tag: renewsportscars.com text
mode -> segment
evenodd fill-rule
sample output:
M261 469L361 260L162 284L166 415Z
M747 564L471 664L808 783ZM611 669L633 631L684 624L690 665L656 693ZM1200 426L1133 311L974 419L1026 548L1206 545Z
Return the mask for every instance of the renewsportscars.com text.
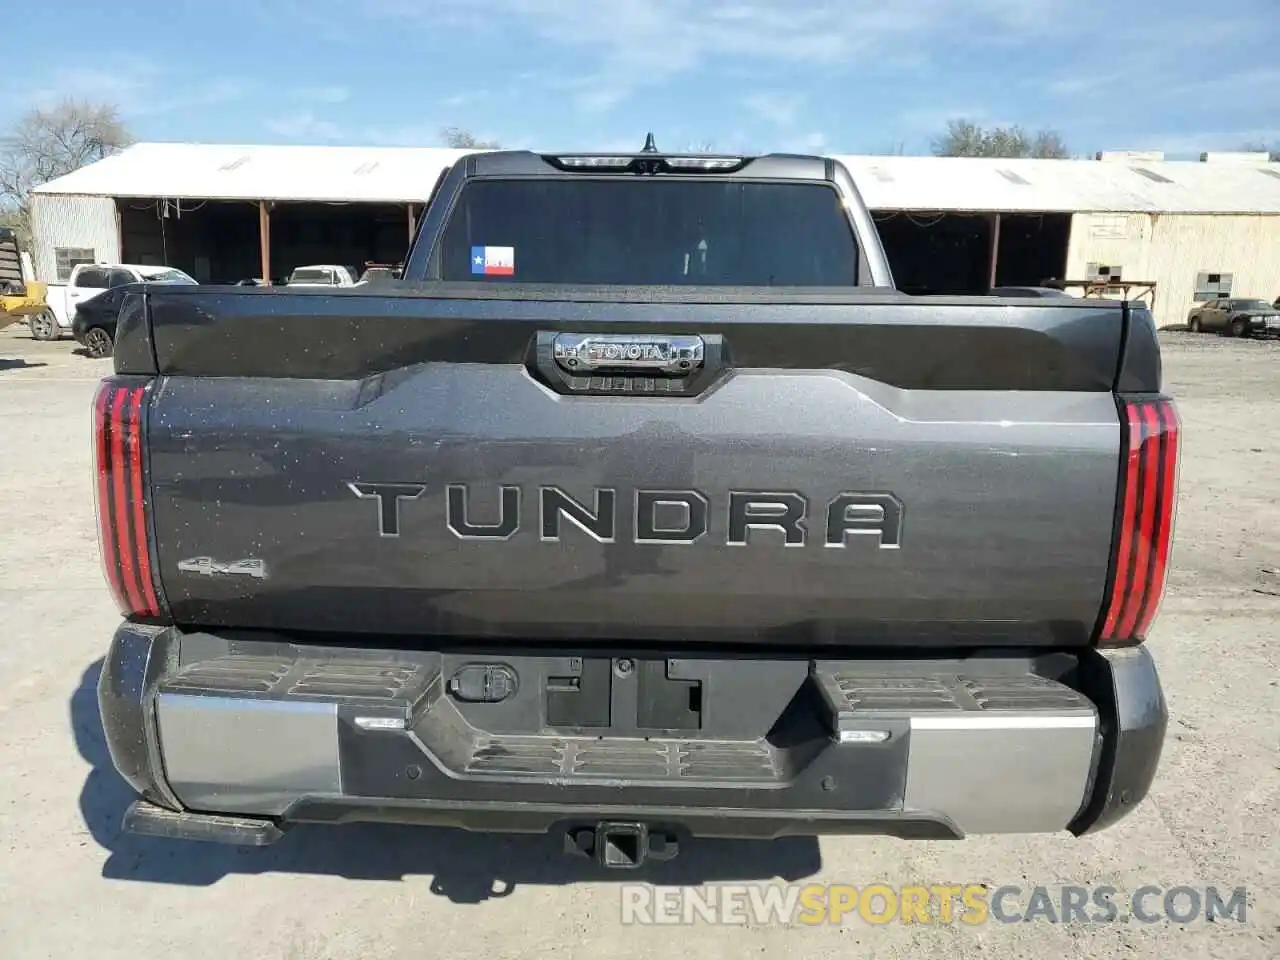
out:
M623 924L778 924L821 925L860 921L879 925L896 923L985 925L994 922L1185 924L1201 921L1247 922L1248 893L1244 887L1231 888L1145 885L1128 894L1112 886L990 886L985 884L869 885L818 884L779 886L724 884L705 887L656 887L634 883L621 888Z

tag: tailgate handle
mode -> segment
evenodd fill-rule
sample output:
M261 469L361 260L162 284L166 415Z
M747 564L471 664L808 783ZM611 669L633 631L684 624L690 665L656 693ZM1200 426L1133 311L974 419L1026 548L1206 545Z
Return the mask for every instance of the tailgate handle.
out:
M686 375L704 365L705 345L702 337L690 335L612 335L559 333L553 342L553 355L558 365L569 374L605 372L639 374Z
M691 396L701 392L714 380L725 366L726 353L721 335L633 333L587 333L540 331L537 336L534 366L543 381L560 393L593 395L607 394Z

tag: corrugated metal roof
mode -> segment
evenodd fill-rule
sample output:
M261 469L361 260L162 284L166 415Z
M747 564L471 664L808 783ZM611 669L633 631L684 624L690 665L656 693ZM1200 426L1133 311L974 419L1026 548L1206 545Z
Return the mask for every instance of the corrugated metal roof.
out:
M468 151L433 148L385 148L152 143L138 143L126 150L36 188L38 193L143 198L253 200L262 199L343 202L411 202L426 199L442 169Z
M1018 212L1280 213L1280 164L1213 164L1190 161L1158 161L1135 164L1092 160L1012 160L977 158L841 156L872 209L1001 211Z
M1219 164L1185 161L1123 162L838 155L852 173L870 207L877 210L1049 212L1250 213L1280 214L1280 164L1243 163ZM333 147L143 143L37 188L39 193L142 198L413 202L425 199L443 168L468 151L434 148Z

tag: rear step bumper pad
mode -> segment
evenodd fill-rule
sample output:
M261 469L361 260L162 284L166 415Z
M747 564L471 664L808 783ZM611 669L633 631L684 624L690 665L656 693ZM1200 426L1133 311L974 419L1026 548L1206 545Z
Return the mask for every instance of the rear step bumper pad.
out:
M284 836L284 829L271 820L263 818L196 814L174 811L145 800L137 800L129 807L124 816L123 826L126 831L134 834L172 839L200 840L242 846L269 846Z
M1081 692L1031 673L985 668L981 659L950 666L930 663L815 662L809 666L811 718L754 741L710 741L692 736L647 739L488 734L469 724L446 693L434 655L345 652L342 660L322 651L275 645L268 656L241 645L234 652L178 657L184 638L177 631L123 624L104 666L99 692L107 741L117 768L145 799L125 827L155 835L200 835L229 842L271 842L273 822L380 819L485 829L542 832L558 824L620 820L676 827L697 835L757 837L838 832L914 836L1087 831L1112 824L1144 797L1159 758L1167 715L1153 661L1145 649L1082 653ZM184 810L193 830L149 808Z

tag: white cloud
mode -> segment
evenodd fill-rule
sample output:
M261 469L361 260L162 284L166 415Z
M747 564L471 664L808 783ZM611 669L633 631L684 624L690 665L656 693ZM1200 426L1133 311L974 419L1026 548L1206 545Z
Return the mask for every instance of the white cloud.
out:
M586 54L595 61L589 85L579 80L574 99L580 108L597 111L619 103L639 87L666 80L720 58L797 65L848 66L872 58L878 66L917 59L941 39L950 44L990 45L1035 35L1051 35L1058 29L1053 14L1073 8L1072 0L971 0L963 5L944 0L796 0L786 5L767 0L616 0L605 6L593 0L492 0L479 7L463 0L438 0L427 6L415 0L364 0L371 13L430 22L434 29L446 28L491 34L495 23Z
M185 88L180 86L172 93L160 94L152 93L142 103L127 112L137 116L162 114L203 107L208 107L227 103L246 97L252 90L254 85L249 82L227 78L208 82Z
M608 111L625 99L631 89L630 84L615 74L607 71L572 75L541 74L536 81L530 79L529 83L538 82L550 90L563 94L582 112L588 114L600 114Z
M625 99L629 91L625 85L617 85L595 84L579 90L574 96L574 101L578 108L587 113L603 113L608 111Z
M254 87L250 82L230 77L207 79L192 83L183 81L173 70L142 59L124 59L115 63L109 61L102 67L57 69L34 77L14 90L13 101L25 105L47 106L67 98L115 105L126 122L131 118L151 116L228 103L246 96Z
M350 99L350 92L348 88L338 85L303 87L295 91L296 98L308 102L328 104L336 104L345 102Z
M297 113L270 119L265 122L266 127L277 135L298 141L335 141L345 139L345 134L336 122L316 116L311 110L304 110Z
M1228 78L1238 62L1254 62L1240 56L1250 43L1258 43L1266 65L1272 52L1265 28L1269 12L1261 6L1252 17L1242 10L1228 16L1214 8L1198 9L1193 15L1139 16L1107 27L1105 47L1093 46L1076 58L1073 71L1050 79L1044 86L1050 94L1067 99L1087 95L1101 96L1121 91L1127 105L1166 99L1202 89L1208 90L1233 84ZM1229 60L1211 55L1215 44L1231 54ZM1247 94L1270 95L1262 88L1241 90ZM1262 0L1265 5L1275 0Z
M988 110L973 104L967 106L914 108L903 111L898 118L897 128L912 134L930 133L934 134L945 129L950 121L963 119L988 126L999 126L992 121Z
M1236 106L1239 100L1272 100L1271 92L1280 81L1280 68L1264 65L1246 69L1229 69L1224 72L1214 63L1204 75L1196 76L1196 70L1170 63L1163 66L1127 67L1112 71L1093 74L1059 77L1048 84L1049 92L1062 97L1103 95L1108 91L1124 90L1125 104L1150 103L1198 97L1219 97L1225 106Z
M537 150L539 145L539 140L535 137L526 134L522 134L511 138L503 139L495 137L491 138L487 137L481 138L487 140L492 139L500 141L504 149L519 150Z
M264 120L265 127L279 136L295 141L314 143L343 141L348 139L346 130L335 120L325 115L329 109L350 100L350 91L342 85L301 86L289 92L289 97L301 105L292 111Z
M436 124L419 122L386 127L382 126L365 129L360 135L361 142L369 143L376 146L441 146L441 127Z
M130 112L146 100L146 95L159 69L142 61L113 68L75 68L63 69L36 81L28 94L29 100L38 106L48 106L65 98L84 99L115 104L124 112Z
M462 91L446 96L440 100L441 105L448 108L455 108L472 104L489 98L492 92L487 89L475 89Z
M777 150L794 153L823 155L829 151L829 138L822 132L814 131L783 139L781 143L769 143L765 152ZM749 152L760 152L755 149Z
M1172 131L1142 135L1133 140L1131 149L1142 150L1157 150L1173 156L1185 155L1194 157L1205 151L1238 151L1245 145L1271 145L1280 144L1280 126L1255 128L1194 130Z
M780 127L789 127L795 122L803 101L800 96L773 92L763 92L750 95L743 99L743 106L756 115Z
M1274 101L1274 91L1280 88L1280 67L1264 65L1247 69L1228 70L1208 77L1187 79L1163 83L1148 92L1148 96L1153 99L1179 98L1183 99L1202 98L1221 101L1225 105L1238 103L1240 98L1264 98L1269 102Z
M350 10L338 4L327 5L310 0L271 0L267 3L251 3L243 7L239 15L253 21L267 30L279 31L297 42L297 38L317 39L339 44L349 44L351 35Z
M1072 119L1091 128L1102 149L1124 148L1163 151L1171 156L1196 155L1205 150L1234 150L1244 143L1277 143L1280 137L1273 123L1275 98L1273 91L1280 87L1280 67L1243 56L1226 65L1195 52L1178 56L1145 55L1132 65L1093 77L1059 77L1050 89L1069 101L1072 97L1081 99ZM1128 114L1096 113L1084 103L1108 96L1108 91L1123 91L1123 104Z

